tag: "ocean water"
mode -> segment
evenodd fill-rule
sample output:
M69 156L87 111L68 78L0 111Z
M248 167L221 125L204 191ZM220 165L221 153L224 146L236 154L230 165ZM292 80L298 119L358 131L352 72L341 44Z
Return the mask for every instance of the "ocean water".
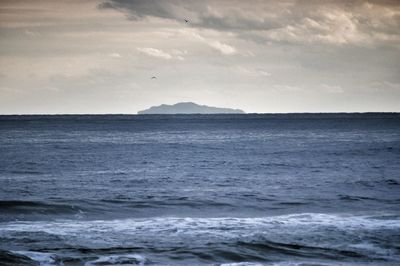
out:
M23 116L0 116L0 265L229 265L233 266L272 265L400 265L400 114L366 114L204 115Z

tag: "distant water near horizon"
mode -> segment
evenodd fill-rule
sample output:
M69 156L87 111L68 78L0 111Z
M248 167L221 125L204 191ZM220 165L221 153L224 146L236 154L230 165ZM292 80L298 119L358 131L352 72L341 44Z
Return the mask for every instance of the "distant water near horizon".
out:
M230 266L275 265L400 265L400 113L328 114L312 114L147 115L44 115L0 116L0 265L219 265Z

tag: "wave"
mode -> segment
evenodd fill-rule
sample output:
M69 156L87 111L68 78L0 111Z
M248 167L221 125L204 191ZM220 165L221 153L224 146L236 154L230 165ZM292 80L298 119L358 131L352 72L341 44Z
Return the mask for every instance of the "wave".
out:
M86 214L85 210L73 204L46 203L38 201L22 201L8 200L0 201L0 222L12 221L19 220L46 220L51 217L52 219L57 218L83 218Z
M280 265L326 265L349 264L394 265L400 263L400 235L400 216L395 214L355 215L339 214L303 213L277 216L244 218L236 217L213 218L169 217L137 218L107 220L69 220L47 221L17 221L0 223L0 248L19 250L15 254L35 261L42 265L60 265L64 262L74 260L87 266L108 265L188 265L200 262L204 265L239 266Z
M4 213L39 213L46 214L67 213L71 213L78 212L80 209L73 205L57 204L49 203L45 203L38 201L30 201L8 200L0 201L0 211Z
M3 250L0 250L0 261L2 265L23 265L27 266L34 265L38 265L34 262L37 260L33 260L28 256L23 255L25 254L18 254L21 252L11 252Z
M246 248L247 249L255 250L263 252L274 252L287 255L301 257L335 259L344 259L348 257L357 258L363 258L364 255L354 251L342 250L331 248L304 245L288 243L282 243L266 240L256 242L238 242L238 245Z
M33 237L30 247L35 248L43 248L47 240L44 239L42 243L37 238L41 234L60 238L63 244L59 243L60 247L77 246L88 249L108 249L128 247L132 250L139 250L145 248L152 250L171 247L185 251L222 243L237 248L250 251L241 259L244 259L254 251L263 253L267 251L272 254L282 254L307 258L322 257L329 259L337 258L350 258L355 259L364 258L400 261L399 249L400 237L398 233L400 229L400 217L396 215L376 215L362 216L333 214L304 213L278 216L251 218L238 218L234 217L216 218L195 218L165 217L109 220L88 220L30 221L4 222L0 224L0 239L14 239L14 246L23 245L28 241L19 243L19 238L23 234L25 238Z
M148 259L145 255L134 253L130 254L121 254L99 255L89 259L72 259L77 263L84 266L117 265L143 266L148 265L160 266L171 265L194 265L217 266L326 266L345 265L349 266L362 265L394 265L386 262L374 262L368 261L361 263L355 261L341 262L335 261L331 262L318 259L290 259L282 261L266 262L241 261L237 262L217 263L180 263L176 258L172 263L154 262ZM7 252L7 258L12 258L12 260L1 260L8 265L24 265L28 266L32 265L49 266L55 266L64 265L64 261L52 253L25 251L15 251L11 252Z
M144 256L139 254L120 254L116 255L107 255L97 256L97 258L85 262L83 266L118 265L142 266L147 265L165 265L163 264L153 263ZM41 266L52 266L63 265L62 261L58 260L54 254L50 253L43 252L21 251L15 251L11 252L7 252L7 256L11 258L18 258L18 260L13 260L9 263L15 263L15 265L36 265L35 261ZM252 262L237 262L233 263L209 264L206 265L215 266L262 266L267 264L254 263ZM9 262L3 260L1 262Z

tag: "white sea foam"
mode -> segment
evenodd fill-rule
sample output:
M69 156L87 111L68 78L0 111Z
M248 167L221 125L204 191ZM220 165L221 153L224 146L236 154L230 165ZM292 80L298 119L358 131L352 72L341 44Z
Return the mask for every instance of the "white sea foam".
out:
M260 263L247 262L229 263L220 264L219 266L309 266L313 265L317 266L334 266L339 265L336 263L317 262L315 261L284 261L280 262L275 262L262 264ZM359 264L343 263L339 263L343 266L357 265Z
M344 263L339 263L341 264L333 263L327 263L323 262L323 263L308 261L298 262L300 261L294 262L290 262L275 262L271 264L267 264L264 266L334 266L338 265L343 266L349 266L354 264Z
M50 253L41 252L25 251L13 251L13 253L19 254L28 257L34 261L38 262L40 266L51 266L58 265L56 262L56 260L54 254Z
M375 262L377 261L371 262L361 262L363 263L357 262L342 262L344 261L338 262L332 262L320 261L316 260L318 261L286 261L263 264L265 266L339 266L337 265L344 266L361 266L359 265L366 266L379 266L377 265L384 266L391 266L395 264L388 263L384 261L380 262Z
M141 266L145 264L146 260L146 258L141 255L137 254L122 254L120 255L116 255L102 256L95 260L91 261L85 263L85 266L107 265L126 265L135 266L133 265Z
M236 263L225 263L219 265L221 266L263 266L264 264L257 263L247 262L240 262Z
M375 219L371 216L358 216L327 214L308 213L296 214L277 216L253 218L235 218L231 217L219 218L190 218L168 217L128 219L79 221L73 220L45 221L25 221L0 223L0 233L11 231L19 231L44 232L56 235L68 235L81 234L83 231L95 233L108 232L135 233L143 231L147 232L177 234L177 233L194 232L202 233L211 231L217 234L221 233L227 236L232 232L289 227L297 228L334 227L338 229L344 229L347 231L355 230L394 229L400 229L400 218L384 219Z

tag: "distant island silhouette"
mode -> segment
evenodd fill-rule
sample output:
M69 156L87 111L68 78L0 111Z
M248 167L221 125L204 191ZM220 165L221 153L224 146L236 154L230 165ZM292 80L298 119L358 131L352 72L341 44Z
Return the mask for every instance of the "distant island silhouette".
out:
M246 113L242 110L238 109L224 108L214 107L203 105L199 105L195 103L191 102L181 102L173 105L168 105L164 104L157 106L150 107L149 109L143 110L138 112L138 114L237 114Z

